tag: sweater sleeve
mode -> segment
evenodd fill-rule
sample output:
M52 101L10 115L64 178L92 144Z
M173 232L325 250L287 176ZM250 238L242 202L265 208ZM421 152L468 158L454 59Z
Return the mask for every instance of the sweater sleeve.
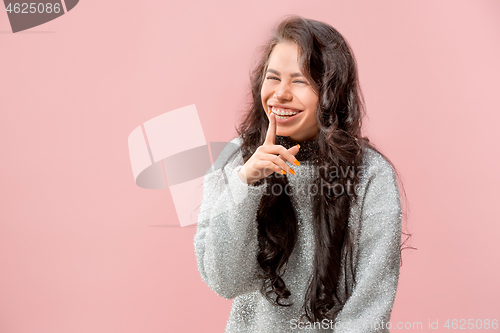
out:
M397 182L394 171L389 163L379 155L367 170L365 191L361 197L360 228L358 235L358 255L355 270L356 285L340 313L336 317L335 332L364 333L378 333L387 332L387 322L389 322L398 284L400 260L401 226L401 205Z
M255 186L246 184L239 178L238 173L243 165L243 160L239 151L235 159L229 156L239 144L241 138L235 138L224 149L212 168L208 170L203 183L203 197L198 218L197 231L194 238L194 245L198 268L202 278L212 290L222 297L232 299L240 295L261 289L261 282L256 276L261 269L257 259L258 247L256 213L265 190L265 184ZM227 166L222 169L216 166L229 159Z

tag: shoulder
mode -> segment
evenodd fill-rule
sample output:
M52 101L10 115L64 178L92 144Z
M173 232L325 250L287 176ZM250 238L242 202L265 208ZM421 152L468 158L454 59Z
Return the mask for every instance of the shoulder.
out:
M368 182L375 177L380 178L387 178L387 180L396 181L396 176L395 171L392 165L387 158L375 149L369 146L364 146L362 149L363 158L362 167L361 165L362 176L361 178L362 182Z
M399 188L396 173L391 163L386 157L376 150L371 147L363 147L363 163L361 168L360 181L356 192L361 205L366 209L371 206L381 208L385 205L393 207L399 206L400 202Z
M241 146L241 145L243 141L244 140L240 137L237 137L233 139L229 142L236 145Z
M219 142L211 143L211 152L214 163L212 167L209 170L209 172L221 169L225 167L229 164L238 163L241 158L240 146L241 148L242 141L241 137L237 137L228 142Z
M356 213L359 220L361 230L368 230L364 237L378 233L381 235L377 238L391 237L394 236L394 240L398 237L402 219L401 210L401 200L396 172L391 163L387 158L375 149L369 147L363 148L363 165L359 185L355 192L357 196L357 203L354 207Z

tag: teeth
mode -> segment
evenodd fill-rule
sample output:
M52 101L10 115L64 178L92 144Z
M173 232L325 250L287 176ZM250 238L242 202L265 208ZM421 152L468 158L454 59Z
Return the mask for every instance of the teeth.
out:
M279 116L291 116L296 114L299 113L299 112L288 109L277 108L273 106L271 108L273 112L274 113Z

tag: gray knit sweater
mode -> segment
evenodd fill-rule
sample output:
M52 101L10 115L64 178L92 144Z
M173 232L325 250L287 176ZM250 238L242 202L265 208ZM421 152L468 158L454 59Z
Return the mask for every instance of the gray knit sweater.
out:
M392 167L380 154L369 148L363 148L363 171L358 190L358 201L351 206L349 225L357 231L353 263L356 285L342 296L346 303L334 321L326 320L314 323L299 321L309 278L312 273L315 241L312 226L313 212L309 186L313 180L312 164L305 162L298 166L293 165L296 175L287 174L288 181L292 189L291 200L295 210L299 226L297 243L288 261L285 273L282 277L291 295L284 303L294 302L292 307L273 306L259 291L263 282L255 277L261 269L256 258L258 250L256 213L266 185L253 186L245 184L237 175L244 162L238 153L223 170L219 166L242 141L238 137L229 143L204 178L203 196L194 243L199 272L202 278L213 291L227 299L234 299L225 332L251 332L266 333L289 332L386 332L397 289L399 273L401 230L401 209L397 181ZM345 273L345 261L340 269ZM346 280L341 278L340 284Z

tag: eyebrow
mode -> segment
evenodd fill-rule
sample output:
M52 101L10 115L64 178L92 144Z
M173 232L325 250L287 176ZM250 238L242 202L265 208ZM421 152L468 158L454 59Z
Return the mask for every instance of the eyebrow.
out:
M273 69L268 69L266 72L266 73L269 72L273 73L277 75L282 75L279 72ZM299 76L303 77L303 74L301 73L294 73L289 76L293 78L295 77L299 77Z

